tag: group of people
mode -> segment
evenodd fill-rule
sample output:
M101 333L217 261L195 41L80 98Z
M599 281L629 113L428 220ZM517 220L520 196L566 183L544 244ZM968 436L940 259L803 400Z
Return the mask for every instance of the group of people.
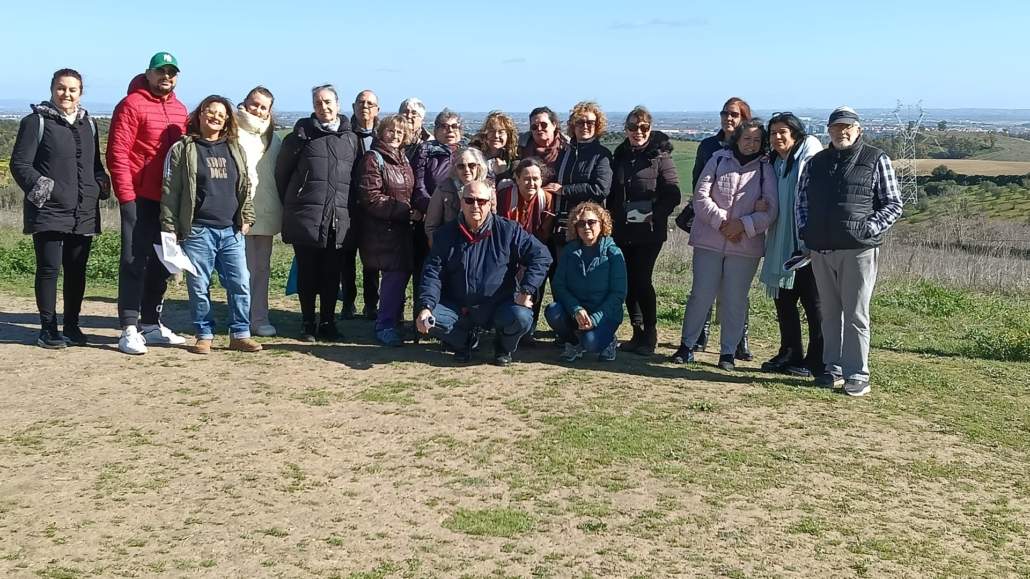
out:
M192 265L186 280L195 336L190 352L209 354L215 333L210 294L213 271L228 294L230 349L253 353L263 348L252 336L274 336L268 305L271 250L276 234L293 247L302 341L338 341L337 305L342 296L341 317L356 317L358 254L363 270L364 315L373 318L376 340L391 348L424 334L438 338L461 362L472 359L482 336L493 335L493 363L508 366L516 349L534 339L548 280L554 301L543 311L568 363L590 352L603 361L615 360L617 351L653 355L658 343L654 269L682 195L669 136L656 129L650 111L638 105L624 120L625 139L612 152L600 142L609 122L598 104L586 100L572 107L563 133L557 113L544 106L530 111L529 131L520 135L511 116L494 110L469 141L459 114L446 109L435 116L432 133L424 127L426 107L417 97L403 100L396 115L381 116L377 95L368 89L357 94L350 117L341 113L338 93L331 84L312 88L312 115L299 120L284 140L275 133L272 92L258 85L237 106L218 94L206 97L191 113L174 95L180 67L173 55L160 51L134 80L113 113L104 169L96 124L79 103L84 86L80 73L62 68L51 77L51 96L22 120L11 162L12 174L25 192L24 231L33 236L37 261L35 292L42 326L37 343L50 349L88 341L78 323L92 238L100 232L99 201L113 192L120 204L121 234L118 303L121 352L143 355L152 344L186 344L159 320L169 272L158 256L163 244L176 243ZM696 351L706 349L713 304L718 300L721 369L734 370L735 359L752 359L747 341L748 291L756 274L775 301L781 336L780 350L762 369L816 378L817 383L859 396L868 392L869 307L880 241L902 211L897 184L888 156L862 140L859 115L847 106L834 110L828 121L831 144L826 150L793 113L776 113L764 124L741 98L731 98L722 106L720 132L700 143L692 181L693 197L674 222L690 232L694 277L673 362L692 362ZM59 331L56 312L57 277L64 267L64 327ZM413 336L403 324L407 287L413 278ZM616 337L626 306L633 336L620 344ZM809 322L808 349L803 348L799 301Z

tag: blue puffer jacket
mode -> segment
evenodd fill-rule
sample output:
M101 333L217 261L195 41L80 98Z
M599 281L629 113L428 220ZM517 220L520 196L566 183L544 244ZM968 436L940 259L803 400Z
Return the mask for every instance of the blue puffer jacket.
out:
M552 284L554 300L560 304L571 317L581 307L590 314L592 322L596 327L604 318L618 325L623 320L623 306L627 293L627 276L624 255L610 236L603 236L599 242L599 255L588 263L584 260L582 243L578 240L571 241L563 249Z
M435 232L431 251L424 265L420 285L419 308L433 309L440 301L451 307L474 309L484 305L484 315L488 316L496 304L513 299L517 288L521 293L535 294L543 283L552 260L546 247L515 222L493 214L472 241L464 231L462 217L444 224ZM515 276L522 270L521 279L517 281Z

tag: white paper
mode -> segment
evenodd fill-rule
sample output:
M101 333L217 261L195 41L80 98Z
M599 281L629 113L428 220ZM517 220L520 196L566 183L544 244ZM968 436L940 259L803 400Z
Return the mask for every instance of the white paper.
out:
M154 244L154 248L159 259L169 272L173 275L185 271L197 276L196 268L189 259L182 251L177 241L174 233L163 232L160 234L161 240L161 245Z

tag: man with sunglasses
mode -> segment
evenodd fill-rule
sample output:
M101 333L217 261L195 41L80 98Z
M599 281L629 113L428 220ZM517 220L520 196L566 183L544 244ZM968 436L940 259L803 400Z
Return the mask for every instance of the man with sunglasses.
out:
M122 331L118 345L119 350L128 354L145 354L148 344L183 344L186 340L161 324L160 315L169 272L159 260L153 247L161 241L159 219L164 161L169 149L186 131L188 112L174 94L179 72L177 60L169 52L159 52L153 55L145 72L134 77L128 88L127 95L117 106L112 116L106 158L116 196L120 204L121 230L121 254L119 268L118 313Z
M552 259L546 247L517 223L494 214L495 191L490 183L472 180L458 192L462 200L459 218L444 224L436 231L432 248L423 268L417 305L416 328L421 334L432 334L456 352L456 361L469 362L480 331L493 328L495 332L494 365L508 366L520 340L533 324L532 301L545 278Z
M885 152L863 141L859 116L854 109L843 105L832 112L827 123L831 145L813 156L800 175L795 208L799 236L811 254L813 271L819 296L822 319L824 373L815 380L819 385L830 388L842 386L848 396L862 396L870 392L868 361L870 334L869 306L876 278L879 247L886 232L902 214L903 204L892 164Z

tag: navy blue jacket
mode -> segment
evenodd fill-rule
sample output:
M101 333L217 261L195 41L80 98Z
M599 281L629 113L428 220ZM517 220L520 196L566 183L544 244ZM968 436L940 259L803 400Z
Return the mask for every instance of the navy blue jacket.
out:
M717 134L713 135L702 140L697 149L695 162L692 173L692 193L696 188L701 174L709 159L718 151L724 148L723 141L723 133L721 129Z
M485 310L492 310L497 304L514 299L516 291L535 295L545 280L552 259L546 247L517 223L502 217L492 215L477 236L477 241L470 241L460 227L463 223L462 217L444 224L435 232L431 251L424 264L420 286L419 307L431 310L441 302L452 308L475 308L486 306ZM524 268L520 281L516 281L516 274Z

